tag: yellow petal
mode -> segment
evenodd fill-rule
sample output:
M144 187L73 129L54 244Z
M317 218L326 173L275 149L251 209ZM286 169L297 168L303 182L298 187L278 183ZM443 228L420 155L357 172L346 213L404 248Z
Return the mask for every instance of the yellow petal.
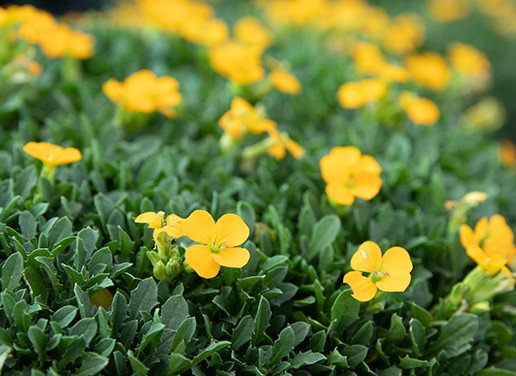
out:
M488 235L489 227L489 222L487 218L488 217L482 217L477 223L475 226L474 233L474 239L475 237L476 244L480 244L480 242L484 240Z
M466 249L476 246L478 246L478 244L475 239L473 230L467 225L463 223L460 227L459 232L460 241L463 247Z
M305 152L305 149L300 145L296 142L290 139L286 139L288 140L285 140L285 145L290 154L296 159L301 159Z
M340 205L352 205L355 199L351 191L345 187L343 183L332 182L327 185L325 190L330 199L336 203Z
M352 194L358 197L366 200L370 200L376 196L379 192L381 188L382 184L381 178L377 174L367 173L359 173L354 175L353 185L351 189Z
M360 271L371 273L375 271L381 269L382 260L382 256L380 247L375 243L371 241L366 241L360 245L357 251L352 257L350 263L351 267L355 270Z
M178 227L184 236L186 236L193 241L204 244L209 244L216 239L216 228L214 219L207 211L201 210L194 210L185 220L178 224Z
M151 228L156 229L162 227L162 221L161 217L159 213L151 212L146 212L139 215L135 218L135 222L138 223L144 223L148 224L148 227Z
M379 175L382 171L381 167L376 160L372 156L368 155L363 155L355 166L353 170L356 172L365 172L377 174Z
M214 278L218 273L220 269L220 265L213 259L213 255L208 246L199 244L188 247L185 253L185 259L189 266L200 276L207 279Z
M103 84L102 89L103 93L114 103L118 103L121 97L121 93L122 87L121 83L111 78L106 82Z
M102 307L106 309L108 309L111 305L113 299L113 295L112 294L108 289L104 288L91 296L90 300L93 305L97 307Z
M381 261L382 265L382 271L386 272L390 275L395 275L398 273L409 273L413 270L413 265L408 252L404 248L398 247L392 247L385 252Z
M218 252L213 254L213 258L216 262L222 266L234 268L241 268L246 265L250 258L250 254L248 250L243 248L224 248Z
M249 228L245 223L239 215L229 213L222 216L216 223L216 235L215 244L219 246L234 247L240 245L246 241L249 236Z
M347 182L352 167L360 160L361 154L360 150L355 147L348 146L346 147L336 147L331 150L329 154L320 159L320 163L321 173L324 181L328 183L337 181L343 183Z
M352 295L356 300L364 302L373 299L376 294L377 290L376 286L371 279L363 276L360 272L356 271L352 271L347 273L344 277L343 282L349 285L353 291Z
M466 252L469 257L479 265L487 265L489 262L489 258L486 254L479 246L475 245L470 245L472 246L464 247L466 248Z
M398 272L399 273L388 274L375 284L381 290L385 292L402 292L406 290L410 283L411 277L410 273L406 273Z

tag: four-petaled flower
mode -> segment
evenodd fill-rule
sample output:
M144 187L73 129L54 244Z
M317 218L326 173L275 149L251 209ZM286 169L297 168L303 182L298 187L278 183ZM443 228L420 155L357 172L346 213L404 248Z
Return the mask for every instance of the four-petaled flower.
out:
M266 141L268 142L268 146L267 153L271 156L279 160L284 159L287 150L295 159L301 159L305 153L305 149L300 145L289 137L287 133L281 132L274 127L269 129L268 132L269 137Z
M182 236L182 234L178 227L180 223L184 219L174 214L169 215L165 218L163 210L159 212L146 212L139 215L135 218L135 223L143 223L148 224L148 228L154 229L153 236L154 240L157 241L160 234L164 232L171 238L178 238Z
M328 155L324 156L320 161L321 172L323 179L326 183L326 192L331 200L340 205L352 205L356 197L361 198L366 200L370 200L378 194L382 185L382 181L380 177L382 170L380 166L372 156L361 154L360 150L355 147L350 146L333 148Z
M193 241L200 244L195 244L188 247L185 253L185 259L189 266L200 276L207 279L214 278L219 272L221 266L233 268L241 268L246 265L250 258L250 254L248 250L237 246L245 242L249 235L249 229L241 217L235 214L226 214L221 217L215 222L211 214L203 210L194 210L180 225L182 233Z
M512 272L506 267L513 264L516 254L516 248L514 244L514 235L511 229L501 215L495 214L489 220L485 217L481 218L477 223L474 230L467 225L463 224L460 228L460 239L461 243L466 250L467 255L472 259L483 269L490 275L495 275L499 270L510 276Z
M235 97L232 101L230 110L224 113L219 120L219 125L224 131L228 135L232 138L238 138L249 132L255 134L260 134L276 126L274 122L266 118L263 109L254 107L244 99L240 97Z
M353 291L352 297L360 301L368 301L374 298L378 289L385 292L402 292L406 290L411 281L411 277L410 273L414 267L407 251L400 247L394 247L390 248L382 255L381 250L377 244L371 241L367 241L360 245L356 253L352 256L350 264L353 271L348 272L344 277L343 282L348 284ZM368 276L364 276L363 273L368 273Z

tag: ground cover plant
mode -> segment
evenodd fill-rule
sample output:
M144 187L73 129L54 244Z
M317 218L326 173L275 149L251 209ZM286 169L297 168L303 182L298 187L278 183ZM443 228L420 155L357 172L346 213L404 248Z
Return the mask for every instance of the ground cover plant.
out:
M428 26L474 12L499 26L503 16L480 2L431 1L427 14L392 13L363 1L283 0L208 3L185 0L141 0L101 12L58 19L31 6L0 8L0 244L1 274L0 313L0 371L6 375L485 375L513 375L516 371L516 295L514 291L516 148L508 141L499 144L488 134L503 124L503 108L487 93L492 75L490 62L478 48L451 39L446 53L424 50L424 40ZM516 12L512 2L506 0L505 13Z

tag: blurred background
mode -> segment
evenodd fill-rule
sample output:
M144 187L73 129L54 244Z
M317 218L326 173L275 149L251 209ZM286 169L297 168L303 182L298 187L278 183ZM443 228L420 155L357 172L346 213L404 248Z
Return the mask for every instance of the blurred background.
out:
M493 77L492 85L488 93L498 99L505 108L505 125L498 130L496 134L498 138L516 140L516 0L415 0L411 1L371 0L369 4L382 7L390 15L409 12L415 12L425 19L426 39L422 49L430 51L434 51L444 54L448 45L452 42L461 42L470 44L487 55L492 65ZM11 1L0 1L1 6L12 4L23 5L30 4L46 10L58 15L63 15L91 10L102 10L107 9L114 5L114 0L15 0ZM218 7L231 9L235 4L236 0L218 0L213 2ZM238 5L252 2L249 0L238 0Z

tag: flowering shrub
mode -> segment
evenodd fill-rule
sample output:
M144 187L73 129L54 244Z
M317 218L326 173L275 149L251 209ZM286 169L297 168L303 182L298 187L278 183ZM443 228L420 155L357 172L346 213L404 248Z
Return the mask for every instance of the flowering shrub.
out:
M510 26L501 27L516 11L503 0L505 13L486 2L434 0L419 4L424 13L397 12L395 2L388 2L385 9L362 0L257 0L252 2L173 0L137 0L100 13L57 19L31 6L0 8L0 287L0 373L7 375L471 375L508 375L516 373L515 255L514 226L516 219L516 147L509 141L495 142L488 134L504 125L505 110L489 91L494 67L480 48L446 34L448 49L426 48L442 25L479 16L501 34L510 35Z

